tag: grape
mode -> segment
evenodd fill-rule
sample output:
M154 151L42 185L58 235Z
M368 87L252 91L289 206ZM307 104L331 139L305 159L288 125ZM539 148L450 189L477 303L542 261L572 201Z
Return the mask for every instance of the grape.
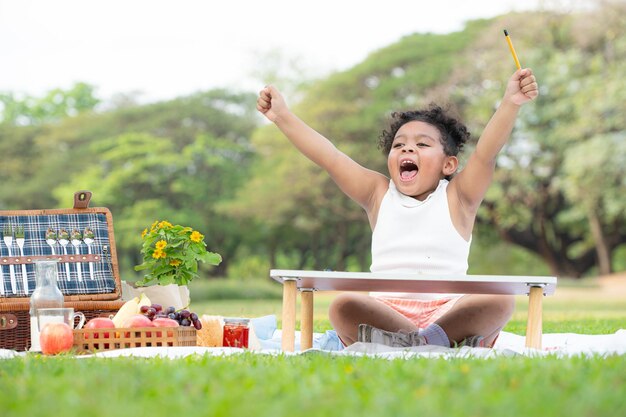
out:
M171 306L167 308L166 312L168 315L176 312L176 311L175 307Z
M202 324L200 320L196 320L194 321L193 322L193 326L194 326L196 330L201 330L202 328Z
M193 323L194 322L198 320L198 315L195 313L191 313L190 315L190 319Z
M140 308L140 313L144 314L147 313L147 312L150 307L146 305L142 305Z
M161 312L163 309L161 305L159 304L152 304L152 308L154 308L155 309L157 313Z
M191 313L187 310L181 310L179 313L181 318L186 319L188 319L190 317Z
M182 326L186 326L187 327L191 325L191 321L187 318L183 318L180 322L181 327Z
M177 320L178 322L177 317L178 316L174 313L170 313L166 316L173 320Z

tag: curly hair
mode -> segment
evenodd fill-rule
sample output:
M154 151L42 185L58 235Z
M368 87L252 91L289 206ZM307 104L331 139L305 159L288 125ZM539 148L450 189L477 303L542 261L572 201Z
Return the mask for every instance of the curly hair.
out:
M465 125L456 119L452 117L441 107L435 104L431 104L427 109L423 110L408 111L392 113L391 118L390 130L383 130L379 138L379 147L385 155L389 155L393 141L399 129L405 124L412 121L421 121L429 124L437 128L440 133L444 151L447 156L457 156L469 138L470 134Z

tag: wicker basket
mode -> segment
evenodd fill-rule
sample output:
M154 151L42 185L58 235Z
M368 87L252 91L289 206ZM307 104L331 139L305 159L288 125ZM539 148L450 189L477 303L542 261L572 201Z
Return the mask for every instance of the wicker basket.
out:
M74 330L74 348L77 353L92 353L98 351L103 351L128 348L141 347L162 347L185 346L197 346L197 336L196 329L192 327L146 327L144 328L91 329Z
M30 322L29 305L22 303L0 303L0 349L11 349L19 351L24 351L30 348L31 344L30 337ZM85 316L86 321L96 317L108 317L115 314L125 302L121 301L64 302L64 307L73 308L78 312L82 312Z
M89 208L91 193L87 191L78 191L74 197L74 207L70 209L52 209L0 211L0 225L4 226L10 224L25 226L28 243L24 248L25 256L19 256L14 246L10 257L5 244L0 245L0 278L3 282L4 294L0 296L0 349L27 350L30 346L30 295L35 287L35 273L34 260L51 257L51 250L44 242L44 236L47 226L66 227L72 226L82 231L87 225L101 231L96 234L98 244L93 247L93 254L87 254L84 244L80 255L73 254L73 249L68 250L69 255L60 255L61 249L58 245L55 254L59 261L68 265L72 264L72 281L63 279L63 275L59 275L59 285L64 297L64 306L82 312L87 320L96 317L114 315L124 303L121 298L121 286L111 212L106 208ZM23 277L23 265L27 271L28 293L25 289L21 279L17 280L17 293L9 291L9 265L13 265L18 278ZM76 275L77 268L73 264L81 262L84 268L84 279L81 284L77 284ZM93 267L93 275L87 280L89 262Z

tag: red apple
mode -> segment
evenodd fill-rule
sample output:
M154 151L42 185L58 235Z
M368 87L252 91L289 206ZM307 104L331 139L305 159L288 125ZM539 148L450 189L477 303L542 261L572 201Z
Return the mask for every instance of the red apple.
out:
M53 355L71 350L73 343L73 332L69 325L65 323L50 323L44 326L40 334L40 343L43 355Z
M152 321L155 327L179 327L179 323L175 320L168 318L157 318ZM168 337L173 337L174 335L173 331L168 331L167 334ZM163 333L159 332L155 332L157 337L161 337Z
M124 326L129 328L150 327L155 327L152 321L147 317L141 314L137 314L130 317L125 321ZM146 337L151 337L151 332L146 332ZM125 335L126 337L130 337L130 333L126 332Z
M165 318L161 317L153 320L152 322L155 327L179 327L179 323L175 320L169 318Z
M125 327L135 328L140 327L154 327L153 323L149 318L145 316L140 314L137 314L130 317L125 321L124 326Z
M110 318L102 317L96 317L87 322L84 328L87 329L100 329L102 328L111 329L115 328L115 324ZM109 332L103 333L103 338L109 338L110 336ZM95 339L99 338L99 334L102 332L98 332L93 334L94 338ZM87 339L89 335L85 334L85 338Z

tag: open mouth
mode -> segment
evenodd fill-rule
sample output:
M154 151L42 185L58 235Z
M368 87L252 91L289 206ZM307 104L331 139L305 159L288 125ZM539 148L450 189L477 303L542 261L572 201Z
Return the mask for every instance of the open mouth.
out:
M412 179L416 176L418 172L418 168L415 162L411 160L406 159L401 161L400 166L400 177L402 181L408 181Z

